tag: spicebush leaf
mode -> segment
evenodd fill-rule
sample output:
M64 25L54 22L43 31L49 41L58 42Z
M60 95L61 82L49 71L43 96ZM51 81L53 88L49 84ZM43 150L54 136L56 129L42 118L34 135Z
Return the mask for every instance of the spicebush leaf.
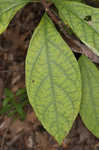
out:
M99 137L99 71L96 67L87 57L83 56L81 56L79 60L80 70L81 68L82 84L82 96L80 112L81 117L86 126L95 136Z
M98 8L94 8L87 5L83 4L79 2L69 1L65 0L59 1L61 0L52 0L56 5L57 9L58 8L60 16L63 20L63 21L69 25L77 36L90 48L91 48L94 53L99 56L99 10Z
M28 52L26 60L26 79L27 91L29 98L29 100L35 111L39 119L50 134L54 136L59 143L61 143L63 139L68 133L78 113L79 109L81 94L81 84L80 73L79 69L78 64L72 52L68 46L63 40L59 34L56 30L53 24L49 18L45 15L44 14L43 18L34 33L30 43Z
M27 3L31 1L32 0L0 0L0 34L4 31L13 17L20 8L24 7Z

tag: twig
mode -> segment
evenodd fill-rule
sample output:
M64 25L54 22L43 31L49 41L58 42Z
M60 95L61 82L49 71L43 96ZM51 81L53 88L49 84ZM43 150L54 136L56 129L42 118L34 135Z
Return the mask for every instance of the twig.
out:
M24 135L24 131L23 131L17 135L9 142L6 144L9 146L13 145L20 137Z
M96 63L99 63L99 56L95 55L91 50L91 49L86 46L85 44L81 43L79 39L78 38L76 39L75 37L75 39L68 34L65 28L66 28L66 26L63 22L55 13L50 10L51 3L47 3L46 0L41 0L41 2L43 6L45 9L45 10L49 16L56 25L58 25L58 26L62 32L63 33L65 42L67 42L70 47L71 47L72 51L83 54L90 58L90 59ZM71 43L73 44L70 44Z

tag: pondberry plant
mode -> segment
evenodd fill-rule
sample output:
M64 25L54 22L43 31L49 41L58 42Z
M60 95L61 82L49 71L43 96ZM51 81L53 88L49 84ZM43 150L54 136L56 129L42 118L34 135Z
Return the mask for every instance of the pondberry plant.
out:
M82 119L86 126L95 136L99 137L99 71L95 65L92 61L99 63L99 9L89 6L85 4L80 0L50 0L48 1L44 0L40 0L45 10L45 12L39 24L35 30L31 39L27 55L25 72L26 70L26 86L29 100L35 111L38 118L49 133L55 137L59 144L60 144L71 128L76 117L80 112ZM12 18L18 10L25 6L29 2L33 2L37 0L0 0L0 34L5 30ZM80 52L76 49L70 48L67 43L63 39L59 32L60 31L63 35L81 48ZM72 50L83 54L77 62ZM77 39L71 39L66 30L69 29L75 35ZM57 8L58 12L57 12L50 6L54 5ZM88 55L89 59L86 57ZM58 26L57 28L54 26Z

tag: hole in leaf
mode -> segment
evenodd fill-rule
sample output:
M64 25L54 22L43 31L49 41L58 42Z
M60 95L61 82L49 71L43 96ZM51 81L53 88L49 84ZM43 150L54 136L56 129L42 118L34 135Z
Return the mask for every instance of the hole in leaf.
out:
M84 20L89 21L93 20L92 19L91 16L86 16L84 19Z
M32 83L36 82L34 81L36 80L32 80Z

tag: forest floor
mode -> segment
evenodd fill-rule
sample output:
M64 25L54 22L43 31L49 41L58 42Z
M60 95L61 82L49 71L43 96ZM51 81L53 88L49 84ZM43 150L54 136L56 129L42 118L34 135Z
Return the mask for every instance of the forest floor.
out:
M80 116L77 117L69 134L64 140L61 146L59 146L57 142L55 140L43 127L37 118L33 110L28 101L28 99L26 95L25 94L25 99L26 103L22 109L25 113L25 119L20 118L20 113L19 111L19 116L16 112L14 115L10 113L10 116L8 116L8 112L2 113L2 115L0 115L0 150L99 150L99 139L96 138L84 125L81 120ZM14 95L14 98L10 97L10 99L17 101L22 105L21 98L23 97L16 96L16 92L20 89L24 89L25 87L25 59L30 39L35 28L39 22L41 17L43 13L43 9L41 5L37 3L33 3L33 4L30 3L24 8L16 14L16 15L11 22L7 29L0 37L0 109L2 109L3 102L6 97L7 99L7 96L4 91L5 91L5 88L10 89ZM10 106L10 111L13 112L13 104L11 108ZM11 96L11 91L10 94Z

